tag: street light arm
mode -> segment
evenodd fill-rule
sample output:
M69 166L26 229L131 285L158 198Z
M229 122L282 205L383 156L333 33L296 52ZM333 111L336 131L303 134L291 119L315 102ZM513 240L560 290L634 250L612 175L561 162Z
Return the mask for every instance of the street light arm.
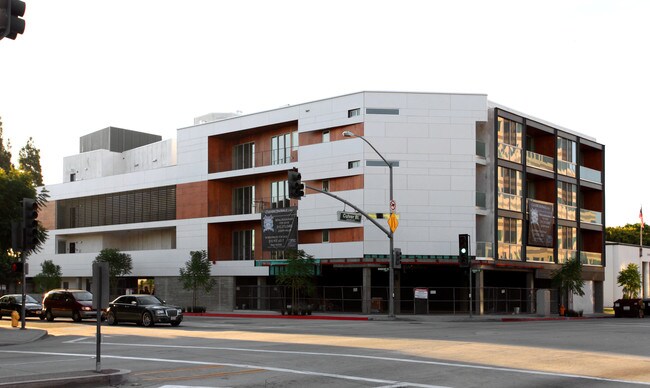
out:
M351 134L354 136L361 139L362 140L371 147L374 151L384 162L388 167L392 169L392 164L387 161L383 156L365 137L354 134Z

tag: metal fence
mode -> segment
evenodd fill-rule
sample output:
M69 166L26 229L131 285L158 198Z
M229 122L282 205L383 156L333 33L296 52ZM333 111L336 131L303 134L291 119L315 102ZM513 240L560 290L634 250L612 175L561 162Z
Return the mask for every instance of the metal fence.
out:
M396 312L402 314L468 314L470 304L468 287L430 287L422 288L416 297L415 289L411 287L396 289ZM536 289L493 287L486 287L481 290L476 288L473 293L473 312L478 313L493 314L534 313L536 304ZM301 306L308 306L314 311L328 312L359 313L363 312L363 294L361 286L322 286L313 288L309 293L303 292L299 293L297 303ZM289 287L281 286L237 286L235 305L237 309L256 310L270 310L281 311L291 304L291 291ZM388 287L372 287L369 303L371 313L387 313ZM557 299L557 290L551 290L551 301ZM551 303L552 310L556 303Z

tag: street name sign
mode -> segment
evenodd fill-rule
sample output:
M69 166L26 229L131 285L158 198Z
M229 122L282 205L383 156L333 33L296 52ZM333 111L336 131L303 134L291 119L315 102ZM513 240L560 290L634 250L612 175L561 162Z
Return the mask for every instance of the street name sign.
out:
M338 221L352 222L356 223L360 223L362 219L362 217L361 213L355 212L351 212L337 211L337 217Z

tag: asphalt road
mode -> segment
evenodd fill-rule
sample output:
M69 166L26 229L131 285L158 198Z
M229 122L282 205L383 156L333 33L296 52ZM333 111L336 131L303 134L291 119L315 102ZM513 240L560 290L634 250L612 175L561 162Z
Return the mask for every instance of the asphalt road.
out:
M101 369L131 369L128 381L121 386L159 387L168 386L241 387L512 387L629 387L650 384L650 319L598 319L575 321L509 322L461 322L429 320L407 321L307 321L276 319L240 319L188 317L178 329L163 325L145 329L134 325L102 326ZM50 336L28 344L0 347L0 378L10 375L96 369L95 325L91 322L78 324L62 319L54 322L28 321L28 327L46 328Z

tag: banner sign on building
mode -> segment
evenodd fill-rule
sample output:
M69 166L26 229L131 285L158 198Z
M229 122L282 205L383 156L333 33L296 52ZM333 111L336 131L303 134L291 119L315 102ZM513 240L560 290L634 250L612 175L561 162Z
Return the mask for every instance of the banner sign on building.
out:
M534 246L553 248L553 221L554 209L553 204L534 201L530 201L528 201L529 221L529 225L528 244Z
M262 249L265 251L283 251L289 249L298 249L297 241L298 229L297 207L287 207L283 208L269 209L262 211L261 217L262 219Z

